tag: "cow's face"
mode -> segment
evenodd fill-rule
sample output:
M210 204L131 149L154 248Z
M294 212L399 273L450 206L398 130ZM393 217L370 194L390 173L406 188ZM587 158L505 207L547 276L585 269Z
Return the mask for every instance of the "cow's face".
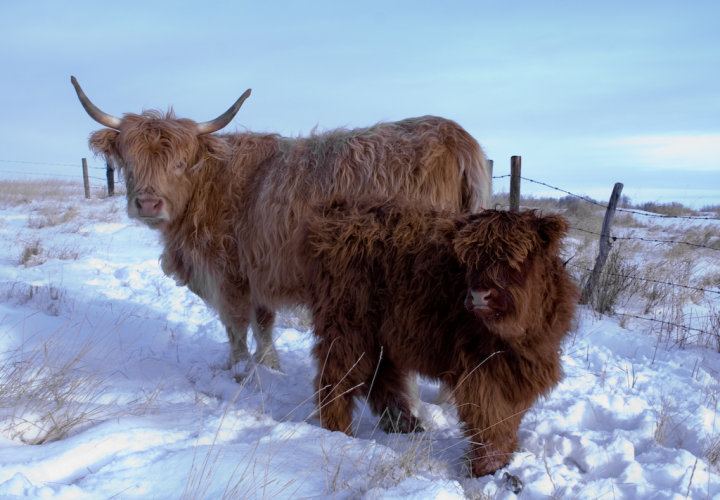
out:
M554 283L558 272L566 272L557 255L561 238L568 230L567 221L556 215L541 217L532 212L517 213L489 211L479 215L458 233L455 244L459 256L467 268L467 278L468 288L465 305L485 323L489 330L507 340L522 340L537 324L547 320L553 306Z
M202 160L200 141L196 131L198 125L190 120L177 119L152 112L141 115L125 115L119 131L104 129L92 135L90 141L91 147L97 152L101 152L119 167L125 178L127 190L128 216L144 221L151 228L162 229L170 222L182 216L193 193L193 172L199 167Z
M151 227L161 229L182 215L193 193L193 175L211 154L207 148L201 147L201 143L211 141L208 136L229 124L252 91L248 90L224 113L214 120L199 123L186 119L176 119L171 110L166 115L152 110L141 115L127 114L121 119L103 112L88 99L75 78L70 78L83 108L94 120L109 128L92 133L89 141L91 149L97 154L101 154L123 171L127 186L128 216L142 220Z

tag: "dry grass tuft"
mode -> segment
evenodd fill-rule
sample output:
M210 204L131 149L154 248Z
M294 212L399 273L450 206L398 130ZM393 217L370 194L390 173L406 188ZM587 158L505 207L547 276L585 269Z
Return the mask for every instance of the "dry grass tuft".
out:
M0 353L0 431L7 438L31 445L36 445L61 440L99 422L128 415L140 415L159 412L159 398L165 382L163 376L151 392L140 389L140 395L129 402L119 403L119 397L110 397L119 373L112 368L119 354L112 346L114 336L128 317L119 317L111 328L81 337L80 332L87 319L74 322L72 313L66 325L46 337L36 336ZM65 291L50 284L40 287L16 285L4 293L16 299L37 300L49 307L59 307L68 300Z
M713 213L720 217L720 205L704 205L700 210L700 212Z
M705 441L703 451L703 455L710 465L717 466L720 461L720 433L716 433L707 435Z
M19 255L19 264L28 267L39 265L45 262L48 259L43 259L43 247L39 240L32 240L24 244Z
M57 204L53 204L53 206L46 206L42 208L37 216L30 216L28 219L28 227L35 229L41 229L45 227L54 227L74 220L79 214L79 209L74 206L69 206L63 211Z
M696 216L700 214L697 211L685 206L681 203L677 202L662 203L656 202L646 202L632 207L640 210L674 217L681 216Z

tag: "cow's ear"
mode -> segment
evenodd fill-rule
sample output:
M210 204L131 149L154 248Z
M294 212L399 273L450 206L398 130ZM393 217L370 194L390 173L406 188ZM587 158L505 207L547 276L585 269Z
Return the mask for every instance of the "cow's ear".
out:
M116 154L115 142L119 133L117 130L105 128L95 132L89 137L89 148L97 155L101 155L107 157L115 156Z
M550 246L557 244L564 236L566 236L570 228L568 221L563 217L559 215L548 215L541 217L538 221L538 232L541 239L544 243Z

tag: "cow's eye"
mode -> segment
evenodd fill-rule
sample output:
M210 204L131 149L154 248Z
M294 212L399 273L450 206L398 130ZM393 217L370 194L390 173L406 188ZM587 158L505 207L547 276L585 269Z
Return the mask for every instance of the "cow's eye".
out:
M180 161L175 164L174 168L176 171L180 171L184 169L185 165L185 163L184 161Z

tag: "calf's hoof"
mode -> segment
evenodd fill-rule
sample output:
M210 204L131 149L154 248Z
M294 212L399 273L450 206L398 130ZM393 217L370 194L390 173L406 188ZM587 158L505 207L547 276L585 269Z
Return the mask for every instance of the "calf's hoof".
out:
M517 495L523 490L523 484L521 480L516 476L505 472L503 478L505 482L505 486L507 490Z
M499 454L497 455L487 455L480 457L474 457L471 461L471 473L473 477L480 477L493 474L498 470L505 466L509 463L509 459L499 458L504 456Z
M379 426L385 433L404 433L425 432L425 430L420 423L419 419L395 406L387 408L380 417Z

